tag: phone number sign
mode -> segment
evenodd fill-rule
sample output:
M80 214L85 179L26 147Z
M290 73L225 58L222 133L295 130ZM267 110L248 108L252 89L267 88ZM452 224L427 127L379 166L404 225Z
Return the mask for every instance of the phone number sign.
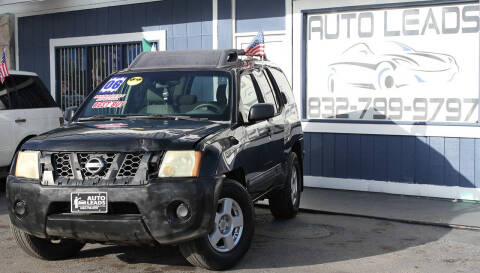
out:
M306 114L308 119L386 120L421 122L436 122L477 123L479 119L478 107L479 91L479 60L480 6L476 4L462 4L369 10L335 13L316 13L307 15L306 74Z

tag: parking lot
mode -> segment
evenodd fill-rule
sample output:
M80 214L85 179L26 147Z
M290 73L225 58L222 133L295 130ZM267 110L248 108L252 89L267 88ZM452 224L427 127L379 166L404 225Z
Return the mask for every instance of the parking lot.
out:
M250 271L275 272L460 272L477 272L480 265L480 232L476 231L400 223L396 222L363 218L301 212L296 219L282 222L274 220L267 209L259 207L256 210L256 234L250 251L233 271L243 272ZM189 266L175 247L127 247L121 246L87 245L77 258L61 261L50 262L37 260L25 255L16 245L10 233L4 193L0 193L0 272L169 272L202 271Z

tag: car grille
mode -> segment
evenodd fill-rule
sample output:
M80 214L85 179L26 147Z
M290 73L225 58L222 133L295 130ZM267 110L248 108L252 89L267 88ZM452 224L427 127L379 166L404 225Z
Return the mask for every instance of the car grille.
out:
M107 173L110 169L115 156L115 153L99 154L77 153L79 154L77 154L79 165L80 163L82 176L88 178L101 178L105 177ZM92 158L102 158L105 163L105 167L95 174L90 172L86 169L86 165L87 161Z
M135 203L127 202L109 202L108 207L108 213L106 214L113 215L138 214L140 214L138 207ZM48 216L56 214L60 214L71 213L71 202L52 202L49 207L47 213Z
M131 153L126 155L121 167L120 168L117 177L130 177L135 176L136 173L140 165L141 160L143 156L142 154L135 154Z
M149 164L153 153L81 153L44 153L42 156L44 164L44 171L51 172L53 177L53 181L44 181L43 184L52 185L78 186L79 185L120 185L145 184L149 174ZM87 168L87 163L94 158L98 159L103 162L104 167L97 171ZM153 158L160 158L156 156Z
M73 171L71 167L70 160L70 154L66 153L56 153L58 154L53 154L53 163L55 170L56 174L60 177L73 177Z

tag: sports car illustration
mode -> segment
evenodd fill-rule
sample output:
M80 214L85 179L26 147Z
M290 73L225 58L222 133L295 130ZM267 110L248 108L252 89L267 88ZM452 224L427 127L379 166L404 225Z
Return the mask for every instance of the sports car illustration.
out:
M357 43L345 50L337 60L329 65L328 82L328 89L332 92L345 85L363 88L381 90L401 87L414 84L430 82L446 82L451 81L459 70L455 58L450 55L423 51L417 51L410 47L404 44L396 42L386 42L373 44L361 43Z

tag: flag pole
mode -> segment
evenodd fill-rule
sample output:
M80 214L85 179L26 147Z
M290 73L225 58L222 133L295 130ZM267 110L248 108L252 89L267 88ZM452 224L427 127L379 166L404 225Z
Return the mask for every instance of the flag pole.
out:
M8 67L6 63L6 59L5 48L3 48L2 55L0 63L0 69L3 71L0 71L0 75L3 80L2 82L4 85L6 89L8 96L7 96L9 104L9 108L13 107L12 106L11 103L11 99L9 93L9 88L7 82L7 78L9 75L8 71ZM6 74L2 73L4 72L3 65L4 62L2 61L5 61L5 70Z

